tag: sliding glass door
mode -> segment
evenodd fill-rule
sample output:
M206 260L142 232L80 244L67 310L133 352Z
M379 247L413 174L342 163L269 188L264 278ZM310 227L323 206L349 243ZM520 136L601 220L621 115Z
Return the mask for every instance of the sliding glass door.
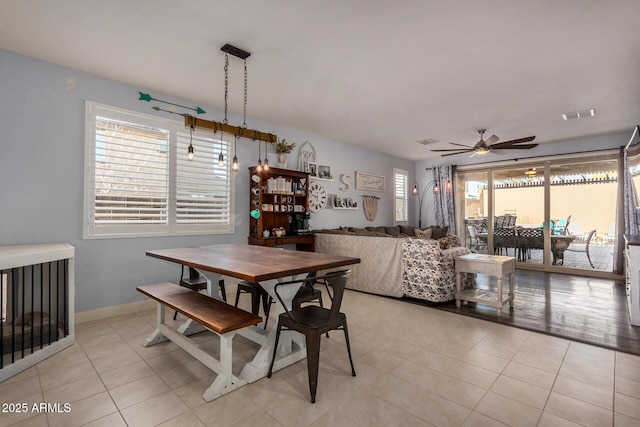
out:
M464 179L458 179L457 182L456 194L460 195L459 199L457 217L462 219L462 223L458 224L458 230L461 230L459 234L463 237L465 245L481 253L487 253L488 225L488 209L489 205L488 194L488 172L471 172L464 174Z
M496 254L516 257L518 262L540 265L544 263L544 220L545 216L544 203L544 165L538 165L493 171L494 229L494 246Z
M617 175L618 160L569 162L550 165L550 215L555 224L551 237L551 241L555 264L573 268L613 271L613 260L616 243L615 225L618 180Z
M465 232L465 244L481 253L515 256L519 267L558 271L579 269L597 275L604 272L611 273L615 270L616 232L616 214L618 175L618 157L614 154L603 155L571 159L557 159L506 166L502 165L482 170L458 168L457 177L457 199L459 225Z

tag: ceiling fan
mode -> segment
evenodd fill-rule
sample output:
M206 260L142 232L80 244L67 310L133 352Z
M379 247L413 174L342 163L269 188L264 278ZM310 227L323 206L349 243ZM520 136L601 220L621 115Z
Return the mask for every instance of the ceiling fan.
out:
M523 144L534 140L536 136L531 136L523 138L497 143L499 139L496 135L493 135L484 141L483 136L486 131L484 128L477 131L480 135L480 140L473 146L466 145L449 142L449 144L465 148L451 149L435 149L430 151L435 152L449 152L446 154L442 154L442 156L447 156L471 152L473 152L473 155L480 154L486 154L495 150L518 149L530 149L535 147L539 144Z

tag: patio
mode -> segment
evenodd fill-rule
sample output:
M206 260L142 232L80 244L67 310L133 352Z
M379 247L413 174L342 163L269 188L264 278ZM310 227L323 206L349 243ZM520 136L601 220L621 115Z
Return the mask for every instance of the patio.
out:
M595 268L590 266L587 256L585 252L573 252L567 249L564 253L564 262L562 266L589 270L597 270L611 272L613 269L613 253L615 246L611 244L597 243L595 244L592 242L589 247L589 254ZM543 264L543 250L534 248L531 252L531 258L526 258L525 264ZM575 249L584 250L585 246L585 242L577 242L573 241L568 249ZM507 250L509 256L515 256L513 247ZM486 247L479 249L478 253L487 253Z

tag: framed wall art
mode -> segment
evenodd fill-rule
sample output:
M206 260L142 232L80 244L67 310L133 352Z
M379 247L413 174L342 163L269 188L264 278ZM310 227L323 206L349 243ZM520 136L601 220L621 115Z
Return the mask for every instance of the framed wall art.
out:
M318 171L318 167L317 163L313 162L307 162L305 168L305 172L308 172L312 177L316 177L318 176L317 171Z
M356 189L374 191L378 191L382 192L385 191L385 176L356 171L355 184L356 182Z
M318 177L320 178L331 179L332 177L331 173L330 168L329 166L322 165L318 165Z

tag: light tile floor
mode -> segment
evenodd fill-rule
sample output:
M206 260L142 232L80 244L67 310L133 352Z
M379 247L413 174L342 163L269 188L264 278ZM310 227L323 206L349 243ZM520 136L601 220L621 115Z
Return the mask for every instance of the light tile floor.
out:
M323 338L317 404L310 404L305 360L209 403L201 399L201 394L216 375L170 342L144 349L140 342L152 331L156 312L150 311L77 325L77 344L0 384L0 403L71 403L70 413L0 413L0 426L238 426L522 426L640 426L640 357L505 326L382 297L347 291L342 308L348 317L357 377L351 377L342 334L334 331L329 339ZM236 374L258 347L238 336L234 340ZM217 354L217 338L204 332L195 339L212 352Z

